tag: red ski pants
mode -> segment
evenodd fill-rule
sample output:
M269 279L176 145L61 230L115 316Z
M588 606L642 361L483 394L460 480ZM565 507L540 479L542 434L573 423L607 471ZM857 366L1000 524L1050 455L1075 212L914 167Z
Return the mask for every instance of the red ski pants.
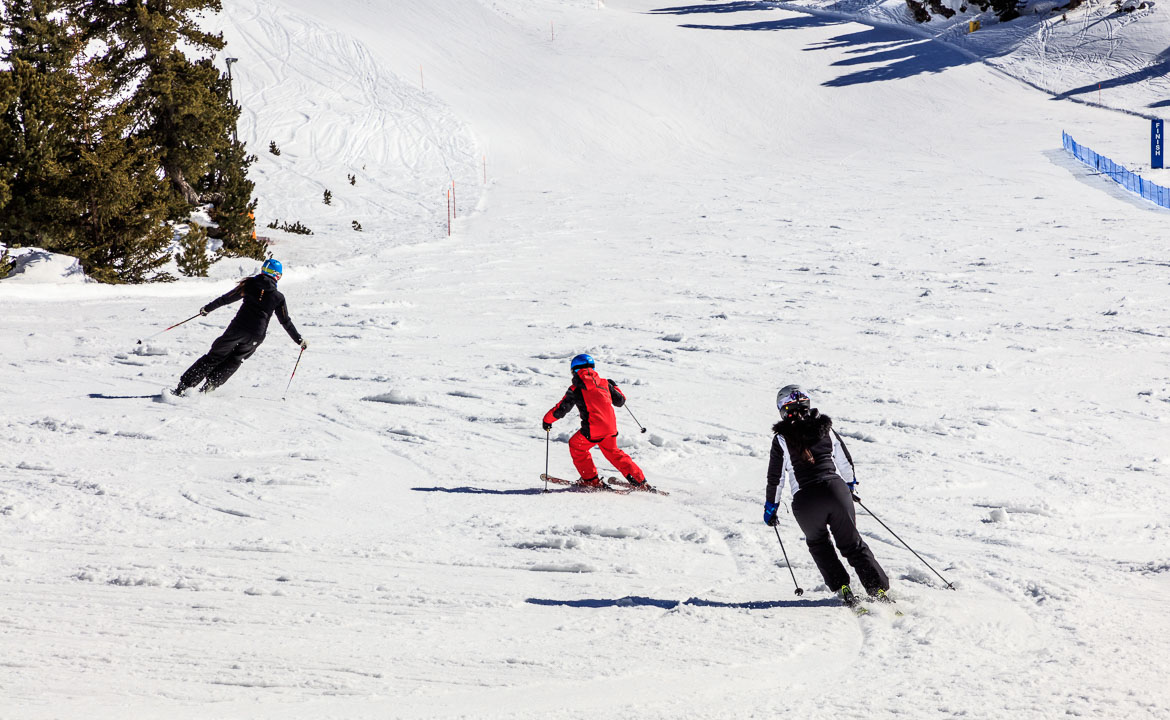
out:
M626 453L617 447L615 435L608 436L597 442L590 440L579 431L572 436L569 442L570 455L581 478L586 479L597 477L597 470L590 454L591 449L595 446L599 447L604 457L611 463L625 476L632 476L639 480L644 480L645 476L641 470Z

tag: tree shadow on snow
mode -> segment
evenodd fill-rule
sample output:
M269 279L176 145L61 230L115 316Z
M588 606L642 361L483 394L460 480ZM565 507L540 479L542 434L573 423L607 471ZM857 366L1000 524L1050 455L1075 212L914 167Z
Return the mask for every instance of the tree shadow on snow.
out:
M684 24L679 27L695 29L745 31L780 31L843 24L843 21L831 17L808 14L796 14L773 21L764 21L734 25L714 25ZM723 14L742 11L777 10L776 6L763 2L748 2L744 1L709 5L696 5L656 9L651 11L652 14L666 15L670 14L679 15L700 13L715 14Z
M802 14L776 20L725 26L715 25L684 24L679 27L693 29L741 31L778 31L793 30L842 24L841 21L823 16L807 15Z
M682 15L689 14L728 13L744 11L765 10L772 10L776 7L768 2L763 2L748 0L739 0L741 1L715 4L692 5L654 9L649 12L653 14L666 14Z
M511 489L503 490L473 487L472 486L450 487L417 487L411 488L411 490L421 492L435 492L465 494L519 495L539 495L545 492L540 488L533 488ZM551 490L547 492L557 492L559 491Z
M846 33L806 48L806 50L838 49L851 46L857 48L846 52L855 56L836 62L832 65L849 68L864 65L878 65L849 73L823 83L826 87L841 87L906 78L925 73L940 73L950 68L973 62L972 58L941 44L895 28L875 28L862 25L866 29ZM853 21L819 14L795 14L776 20L730 25L685 24L680 27L696 29L734 31L774 31L795 30L838 25L858 27ZM659 14L724 13L751 10L777 10L776 6L751 2L734 2L715 5L698 5L663 8L651 12ZM987 57L1010 51L1013 46L1006 44L1001 48L986 52Z
M905 78L925 73L939 73L949 68L971 62L970 58L941 44L912 35L898 29L865 27L862 31L848 32L810 46L806 50L820 50L856 47L845 52L855 56L832 63L845 68L863 65L880 65L849 73L824 83L824 87L840 87ZM795 14L775 20L731 25L684 24L680 27L695 29L733 31L786 31L848 24L845 20L823 15ZM741 10L760 10L777 8L757 3L742 2L710 6L693 6L660 9L652 12L679 14L703 12L731 12Z
M763 601L756 601L736 603L706 600L692 597L684 601L659 599L640 596L627 596L615 599L594 599L560 600L537 598L528 598L526 602L533 605L576 607L581 608L638 607L655 607L668 610L683 606L691 606L736 609L761 609L839 606L841 602L835 598Z
M1152 103L1147 107L1154 108L1170 107L1170 99L1162 101Z
M845 87L853 85L902 79L926 73L940 73L950 68L971 63L970 58L937 42L910 36L899 30L883 28L868 28L860 31L846 33L808 47L806 51L853 47L846 53L851 56L834 62L832 67L851 68L866 65L876 66L859 69L823 83L827 87Z

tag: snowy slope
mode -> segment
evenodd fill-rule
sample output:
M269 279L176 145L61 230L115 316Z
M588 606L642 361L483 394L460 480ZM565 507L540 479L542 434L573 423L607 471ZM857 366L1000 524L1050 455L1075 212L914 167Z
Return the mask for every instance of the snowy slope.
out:
M297 351L279 327L220 393L172 402L161 395L230 320L225 309L137 346L135 341L188 316L256 264L220 263L212 279L142 287L0 282L0 408L0 717L641 717L1156 717L1170 713L1162 600L1170 575L1166 448L1169 395L1165 212L1137 202L1060 154L1060 130L1097 139L1144 133L1145 120L1051 99L956 51L900 33L751 3L702 3L676 9L646 0L350 1L344 13L307 0L241 0L221 17L246 115L241 134L258 154L259 222L302 220L314 236L271 232L293 318L311 344L282 402ZM775 390L786 382L802 382L851 443L865 503L960 589L951 593L870 516L858 519L906 614L856 617L833 604L789 515L779 527L804 596L796 598L774 534L760 521ZM647 435L621 414L622 444L670 497L540 493L545 448L539 418L565 391L570 355L587 350L624 389ZM552 431L552 471L568 477L572 415ZM454 180L459 206L453 237L446 237L446 190ZM723 30L764 23L771 33Z
M983 12L964 0L943 0L943 4L957 11L950 19L936 15L927 23L915 23L904 0L795 0L787 2L758 1L755 6L795 9L829 20L854 19L880 27L900 28L906 32L899 40L877 52L888 64L882 72L930 72L936 69L918 63L916 49L930 40L949 46L1036 89L1049 93L1054 100L1079 103L1143 117L1164 117L1170 99L1170 6L1155 2L1125 3L1144 8L1124 13L1113 0L1089 0L1070 10L1065 3L1046 0L1029 0L1021 4L1022 16L1002 24L991 11ZM1114 128L1091 140L1105 154L1159 182L1170 183L1170 170L1150 170L1149 133L1138 124L1134 129ZM748 24L749 30L771 29L771 21ZM981 30L970 32L971 21L982 23ZM979 88L970 88L972 99L978 100Z

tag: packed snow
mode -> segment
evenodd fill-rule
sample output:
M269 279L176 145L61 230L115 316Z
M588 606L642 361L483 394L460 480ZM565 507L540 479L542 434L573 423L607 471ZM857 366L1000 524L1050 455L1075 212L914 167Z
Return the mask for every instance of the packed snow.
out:
M0 717L385 718L1170 717L1164 600L1170 585L1167 431L1170 414L1167 212L1131 196L1062 152L1061 130L1122 163L1148 145L1148 119L1066 100L1046 54L1012 51L1013 75L1050 78L1054 95L1013 79L973 50L906 30L760 2L663 3L646 0L404 0L333 5L305 0L237 0L214 22L226 34L260 201L256 217L285 268L280 287L310 348L302 356L276 322L260 350L216 393L176 399L165 392L228 324L233 306L159 334L259 268L253 260L223 260L206 279L130 287L80 282L58 263L36 282L0 280L0 407ZM801 597L761 509L777 388L799 382L839 427L858 465L861 531L890 576L901 617L883 607L856 618L822 584L795 523L782 507L779 530ZM591 352L601 374L619 382L646 434L621 410L619 443L669 496L543 491L546 436L539 421L568 386L570 356ZM551 431L550 473L572 478L566 442L577 424L572 413ZM1148 114L1161 78L1143 78L1118 97L1119 109ZM881 519L958 589L952 591L877 521ZM262 227L275 221L304 223L312 236ZM1076 42L1051 33L1048 48L1075 51ZM1072 28L1102 4L1068 12ZM448 236L447 195L454 186L456 215Z

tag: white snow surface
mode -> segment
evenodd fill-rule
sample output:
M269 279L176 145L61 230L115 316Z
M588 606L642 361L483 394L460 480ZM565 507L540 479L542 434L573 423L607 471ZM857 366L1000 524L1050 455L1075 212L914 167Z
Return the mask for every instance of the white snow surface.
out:
M313 236L270 231L293 318L310 344L285 395L298 350L275 322L264 345L218 393L177 400L164 392L226 326L231 307L152 338L258 268L252 260L219 263L211 278L144 287L0 282L0 718L750 718L1150 718L1170 716L1165 598L1170 586L1168 213L1132 197L1061 153L1061 130L1117 159L1147 136L1146 119L1054 99L949 46L913 35L748 1L670 6L647 0L423 0L367 1L237 0L217 19L229 42L244 137L258 156L259 223L303 221ZM958 588L951 591L871 516L859 513L859 528L890 575L902 617L881 608L861 618L835 605L788 513L778 527L804 595L797 598L774 532L760 522L775 390L799 382L842 431L857 463L862 501ZM647 435L621 410L621 444L669 496L541 492L545 445L539 419L568 386L568 357L586 351L622 386ZM553 428L551 473L572 478L566 443L576 414ZM459 215L448 238L445 199L453 181ZM768 32L730 31L765 22Z

